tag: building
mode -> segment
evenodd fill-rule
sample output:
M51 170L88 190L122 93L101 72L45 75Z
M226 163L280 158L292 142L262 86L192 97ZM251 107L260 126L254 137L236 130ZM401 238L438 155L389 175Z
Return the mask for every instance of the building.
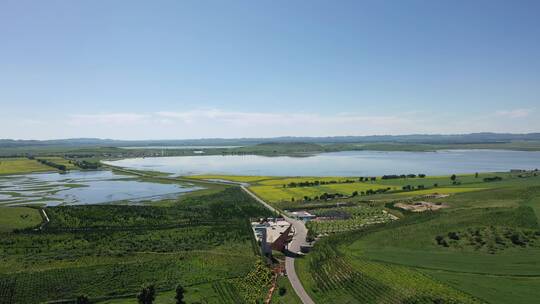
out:
M285 244L290 240L291 228L291 224L283 219L277 219L271 218L269 219L262 219L256 222L252 222L252 227L256 238L261 247L261 250L264 255L271 255L272 250L283 251L285 248Z
M316 216L306 211L294 211L296 212L291 212L291 216L295 218L303 221L306 222L315 218L316 218Z

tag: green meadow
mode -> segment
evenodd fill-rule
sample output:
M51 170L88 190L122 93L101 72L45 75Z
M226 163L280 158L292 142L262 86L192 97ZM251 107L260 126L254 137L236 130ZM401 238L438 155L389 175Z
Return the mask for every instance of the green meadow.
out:
M42 222L42 218L40 214L38 209L23 207L0 207L0 232L10 232L16 229L22 229L36 227Z
M149 282L157 287L159 303L170 303L174 298L174 288L179 284L185 287L187 300L205 303L255 303L262 300L267 294L271 278L270 270L262 261L248 221L252 217L270 216L269 212L236 187L227 187L218 192L187 197L178 202L161 206L95 205L48 207L44 209L51 221L41 231L33 229L41 223L38 210L27 208L1 208L0 239L0 303L39 303L49 301L72 301L80 295L87 295L93 302L116 303L134 303L141 286Z
M475 175L459 178L461 185L445 186L444 189L470 189L470 191L459 191L449 192L450 196L432 200L444 202L448 208L420 213L401 211L401 219L334 234L319 241L311 253L301 260L296 266L307 290L318 303L333 301L351 303L534 303L540 295L540 215L539 211L540 177L532 175L507 174L497 174L504 177L500 182L475 182ZM398 197L392 194L377 196L376 200L386 201L385 206L390 207L396 201L413 203L418 195L424 195L424 191L400 192Z
M0 158L0 175L19 174L37 172L53 171L54 169L50 167L40 163L34 159L22 158Z
M474 192L496 188L500 185L496 182L487 182L483 180L495 177L501 177L506 184L520 182L524 180L518 177L518 173L513 174L506 172L488 173L457 175L454 181L448 176L409 177L392 179L385 179L381 177L331 177L280 177L258 176L212 175L204 175L190 176L185 178L197 180L222 180L249 184L249 189L263 199L279 208L286 209L305 207L304 203L308 201L307 208L315 202L327 201L333 203L328 199L321 200L320 196L324 194L340 194L339 200L356 202L360 200L377 199L403 199L408 197L435 194L445 194L450 195L468 192ZM352 197L356 191L358 196ZM408 186L412 187L407 189L402 188Z
M174 289L179 284L185 288L187 303L260 303L266 298L273 278L270 268L263 262L247 219L273 215L236 186L206 182L226 180L248 184L250 190L282 211L307 210L319 218L307 223L308 239L317 240L311 252L296 262L297 271L306 290L317 303L533 303L540 295L540 178L537 171L469 174L453 176L347 177L286 177L203 175L172 179L164 174L112 168L120 173L137 175L142 180L160 183L192 182L205 188L174 199L166 199L147 205L97 205L44 207L51 222L39 229L43 221L38 207L0 207L0 303L73 302L80 295L87 295L93 303L137 303L136 296L143 284L155 284L157 292L156 303L174 303ZM3 170L11 174L56 170L31 159L18 158L2 160ZM278 276L271 303L300 303L286 277ZM402 209L397 204L414 205L422 202L442 207L434 211L413 212ZM64 158L43 156L45 160L74 170L74 165Z

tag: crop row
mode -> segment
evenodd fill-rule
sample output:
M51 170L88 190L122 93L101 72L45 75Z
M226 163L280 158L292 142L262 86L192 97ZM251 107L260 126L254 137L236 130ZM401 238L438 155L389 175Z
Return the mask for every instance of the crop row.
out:
M10 298L9 303L35 303L53 299L67 299L74 298L80 294L87 294L92 297L101 296L112 296L136 293L143 283L152 282L158 289L173 289L175 285L180 283L185 286L200 284L219 279L227 279L233 277L244 277L249 271L249 260L254 261L251 257L216 255L210 253L198 254L168 255L164 256L153 255L151 259L140 261L81 267L59 268L41 271L24 272L0 275L1 298Z
M317 220L308 222L307 228L315 234L322 234L343 232L360 229L364 226L387 222L393 219L387 214L380 211L378 214L373 214L355 215L348 219L322 220Z
M251 271L244 277L231 280L241 297L245 302L249 304L253 304L258 303L262 301L266 295L270 283L272 278L272 273L268 268L262 261L258 261L254 266L253 270Z
M323 302L333 297L343 299L347 298L356 303L476 303L476 300L417 271L403 266L393 265L371 261L357 256L349 257L334 249L323 241L308 257L310 273L317 289L317 294Z

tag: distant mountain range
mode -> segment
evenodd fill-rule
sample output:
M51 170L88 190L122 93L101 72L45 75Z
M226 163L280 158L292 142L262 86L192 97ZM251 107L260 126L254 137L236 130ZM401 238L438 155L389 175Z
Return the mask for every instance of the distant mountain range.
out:
M501 133L473 133L469 134L439 135L420 134L402 135L347 136L319 137L286 137L264 138L242 138L230 139L216 138L194 139L164 140L122 140L91 138L57 139L58 140L24 140L0 139L0 148L17 147L36 147L45 146L68 147L116 147L139 146L188 146L192 145L203 146L228 145L252 145L271 142L274 143L296 143L300 142L307 143L403 143L426 144L465 144L488 143L501 143L517 141L540 141L540 133L517 134Z

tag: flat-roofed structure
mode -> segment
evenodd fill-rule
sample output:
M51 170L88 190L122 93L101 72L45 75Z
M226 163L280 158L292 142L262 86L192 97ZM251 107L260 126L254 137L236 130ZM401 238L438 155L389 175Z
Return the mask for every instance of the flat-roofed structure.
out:
M281 218L270 218L268 219L262 219L256 222L252 222L252 227L256 238L261 247L263 254L267 255L271 255L272 250L283 251L286 243L289 239L289 235L291 231L291 224L283 219Z

